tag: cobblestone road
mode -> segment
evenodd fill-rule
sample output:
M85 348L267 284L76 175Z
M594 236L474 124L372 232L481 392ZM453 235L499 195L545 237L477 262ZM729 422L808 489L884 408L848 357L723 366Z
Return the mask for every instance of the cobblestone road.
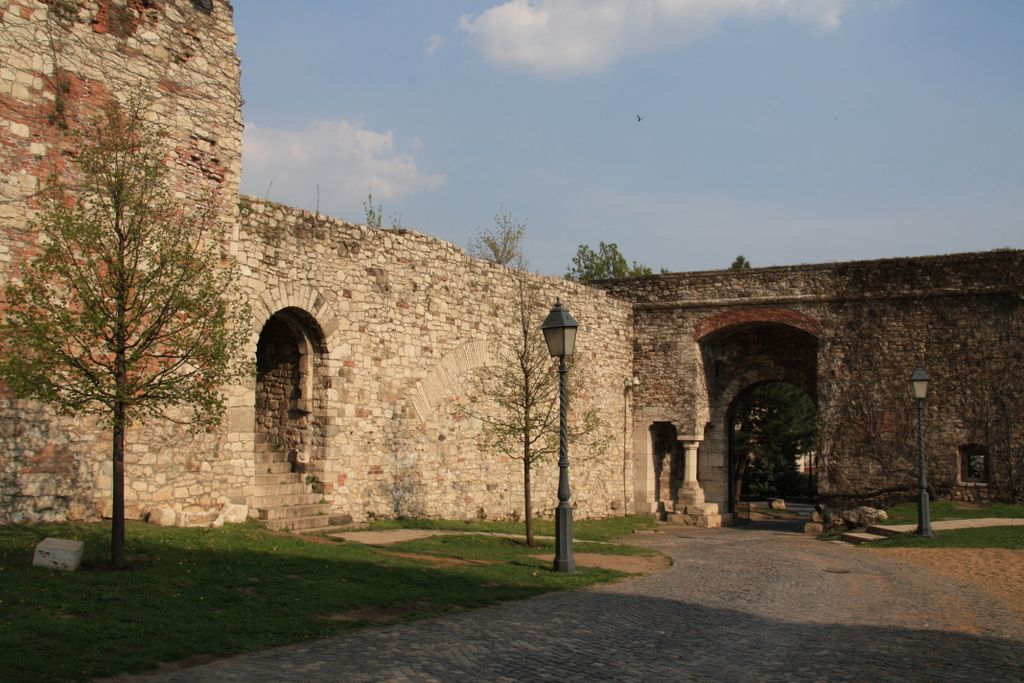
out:
M152 681L239 681L249 683L280 681L895 681L1024 681L1024 623L1019 615L969 585L853 547L825 543L796 534L768 530L671 528L657 533L637 534L632 541L670 554L676 564L667 571L585 591L553 594L502 606L295 645L138 680Z

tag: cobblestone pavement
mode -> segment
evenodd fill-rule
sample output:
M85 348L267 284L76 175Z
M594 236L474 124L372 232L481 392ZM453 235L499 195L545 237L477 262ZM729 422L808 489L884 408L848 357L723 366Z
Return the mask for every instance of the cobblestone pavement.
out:
M822 542L797 534L761 529L698 529L682 527L635 535L630 541L668 553L675 565L664 572L583 591L557 593L495 607L289 646L136 680L151 681L239 681L249 683L279 681L749 681L958 681L999 682L1024 681L1024 625L1019 615L972 586L850 546Z

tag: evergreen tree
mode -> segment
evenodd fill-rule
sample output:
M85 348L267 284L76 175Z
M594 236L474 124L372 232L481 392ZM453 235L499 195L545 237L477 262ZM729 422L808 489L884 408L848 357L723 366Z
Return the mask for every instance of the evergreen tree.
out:
M817 434L817 411L814 403L807 394L795 386L781 382L771 382L752 388L742 399L734 414L734 452L738 454L734 475L737 488L734 494L736 500L742 494L760 498L793 495L803 492L802 480L797 469L797 457L813 450Z
M606 243L601 241L596 252L587 245L580 245L565 278L572 280L582 282L605 279L643 276L652 274L651 268L637 264L634 260L631 266L620 252L616 243Z

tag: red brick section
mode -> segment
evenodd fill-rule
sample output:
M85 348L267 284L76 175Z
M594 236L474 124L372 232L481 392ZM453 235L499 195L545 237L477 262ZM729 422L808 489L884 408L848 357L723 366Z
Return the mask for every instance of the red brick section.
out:
M50 474L73 475L75 468L75 459L69 451L67 446L62 444L47 443L27 454L21 469L22 474Z
M820 336L821 328L819 321L792 309L766 306L731 309L704 319L697 321L694 327L694 339L699 341L711 334L724 329L740 325L758 323L768 323L785 325L803 330L816 336Z

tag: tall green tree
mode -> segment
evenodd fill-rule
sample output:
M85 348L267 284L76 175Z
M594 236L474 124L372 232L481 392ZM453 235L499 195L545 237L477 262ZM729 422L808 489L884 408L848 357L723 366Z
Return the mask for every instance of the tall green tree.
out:
M6 314L0 326L0 377L18 396L46 401L67 414L98 414L112 431L113 509L111 564L124 567L124 460L126 428L134 421L167 415L171 409L191 409L189 420L195 428L218 423L225 406L221 386L248 369L240 354L250 331L248 311L234 287L237 275L219 259L216 243L216 201L211 193L194 205L176 201L169 182L168 150L165 131L147 119L145 107L137 100L123 106L112 98L82 130L73 133L77 143L76 173L50 179L44 195L45 206L33 225L44 236L42 252L22 265L20 275L6 287Z
M753 388L742 397L733 414L734 440L734 500L738 500L742 493L758 497L784 496L800 493L800 478L797 471L797 457L814 449L817 435L817 409L810 397L798 387L782 382L770 382Z
M642 276L653 274L651 268L639 264L635 261L630 265L620 251L616 243L606 243L601 241L596 252L588 245L580 245L577 252L565 277L571 280L582 282L604 279Z

